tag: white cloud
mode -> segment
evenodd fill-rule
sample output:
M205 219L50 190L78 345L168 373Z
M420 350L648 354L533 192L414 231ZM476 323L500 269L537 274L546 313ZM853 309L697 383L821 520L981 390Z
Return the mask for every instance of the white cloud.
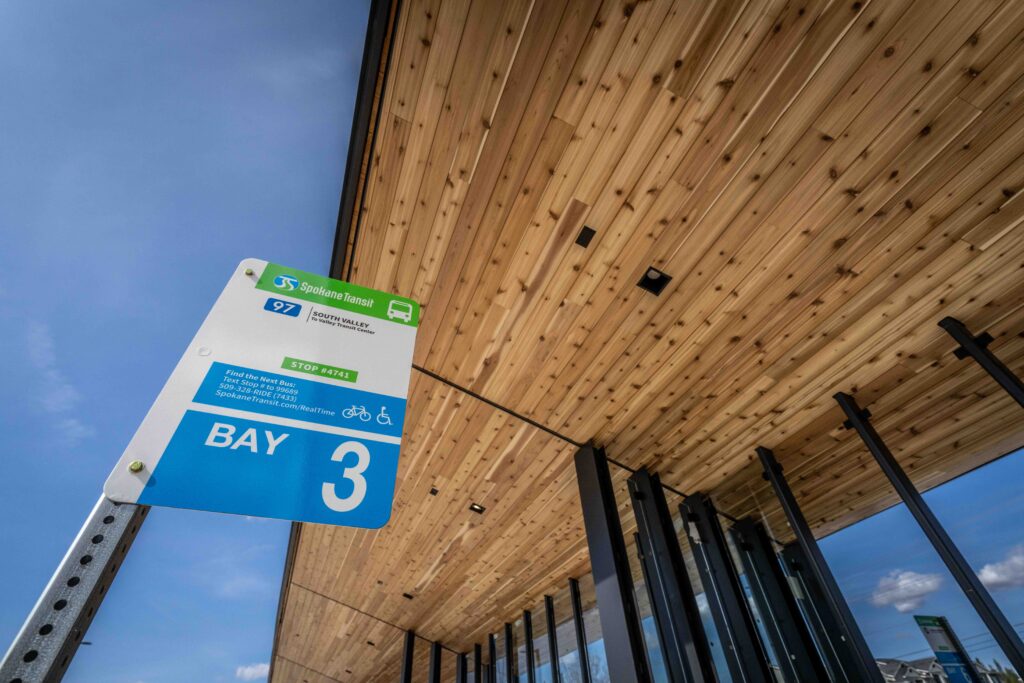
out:
M922 605L926 597L940 588L942 581L941 574L924 574L912 571L905 571L896 569L880 579L871 599L873 605L880 607L892 606L899 612L906 612L916 609Z
M983 584L990 589L998 589L1024 586L1024 546L1018 546L1010 550L1005 560L998 562L984 565L978 575Z
M269 663L258 663L244 666L240 666L236 668L235 675L237 679L248 681L260 680L266 678L269 673Z
M28 321L25 336L27 357L35 372L37 383L35 390L35 399L41 409L55 418L53 423L56 432L66 444L73 445L94 434L94 430L75 415L75 408L81 400L81 395L60 369L53 336L49 327L38 321Z

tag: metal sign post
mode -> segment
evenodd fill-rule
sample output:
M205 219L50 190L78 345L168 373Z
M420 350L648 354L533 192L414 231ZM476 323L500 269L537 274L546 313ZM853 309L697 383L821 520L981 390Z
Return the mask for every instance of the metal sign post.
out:
M26 683L54 683L61 680L124 559L149 509L145 506L115 503L101 496L0 664L0 681Z

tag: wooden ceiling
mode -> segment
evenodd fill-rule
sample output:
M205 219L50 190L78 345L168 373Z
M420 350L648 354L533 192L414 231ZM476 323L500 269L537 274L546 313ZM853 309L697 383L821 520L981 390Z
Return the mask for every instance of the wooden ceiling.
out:
M764 516L778 538L789 535L755 462L754 445L773 446L817 532L827 533L895 503L895 496L829 397L847 390L872 407L878 429L921 487L934 486L1024 443L1019 410L971 361L957 361L937 320L950 314L997 337L992 347L1014 370L1024 370L1024 163L1024 4L1016 0L651 0L404 0L397 17L359 204L350 233L351 281L416 298L424 306L416 364L579 442L593 439L623 464L649 467L681 491L708 491L725 511ZM274 682L377 681L397 669L403 627L462 651L589 568L569 443L419 372L413 374L394 515L380 531L304 525L286 583L274 661ZM636 286L651 266L673 278L658 297ZM596 232L587 248L574 243L584 225ZM487 507L483 516L467 510L472 501Z

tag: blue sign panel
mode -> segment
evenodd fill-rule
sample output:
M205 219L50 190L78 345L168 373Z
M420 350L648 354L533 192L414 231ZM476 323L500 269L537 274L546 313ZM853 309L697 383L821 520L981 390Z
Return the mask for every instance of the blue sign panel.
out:
M397 469L399 446L395 444L191 410L185 414L157 466L138 499L139 504L212 510L267 517L371 528L382 527L389 519ZM268 482L277 493L267 497Z
M194 398L194 402L333 426L352 429L393 437L401 437L406 403L404 399L358 390L343 386L216 362L211 367Z

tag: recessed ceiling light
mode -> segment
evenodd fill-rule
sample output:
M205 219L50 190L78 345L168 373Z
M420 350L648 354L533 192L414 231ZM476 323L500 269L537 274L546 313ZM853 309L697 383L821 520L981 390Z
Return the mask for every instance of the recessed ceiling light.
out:
M637 286L656 295L660 295L672 277L660 270L652 266L646 269Z
M477 503L471 503L469 507L470 510L476 513L481 514L485 511L485 507Z
M596 233L594 229L588 226L584 226L581 230L575 241L576 244L585 248L588 247L592 239Z

